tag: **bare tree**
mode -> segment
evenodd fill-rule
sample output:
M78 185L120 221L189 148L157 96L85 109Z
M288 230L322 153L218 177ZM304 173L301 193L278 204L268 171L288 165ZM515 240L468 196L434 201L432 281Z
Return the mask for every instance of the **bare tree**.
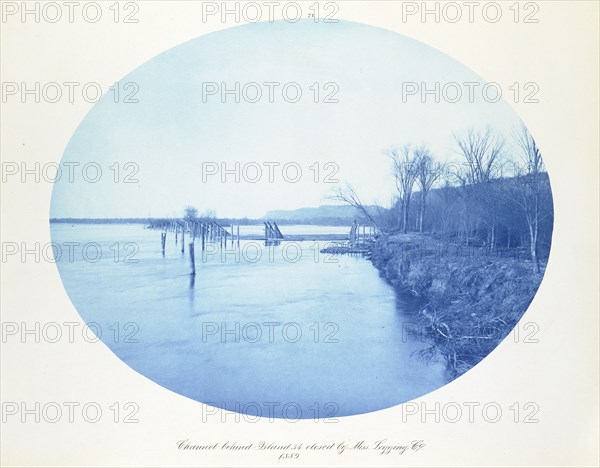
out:
M498 136L488 127L483 133L470 128L464 136L455 136L455 140L465 160L464 170L456 172L466 195L466 204L471 213L467 213L467 218L472 217L479 219L487 226L488 238L488 249L494 250L496 242L497 218L497 196L491 182L501 176L502 166L501 158L503 153L504 145L503 139ZM473 216L473 211L478 209L480 216Z
M358 195L355 190L350 184L346 184L344 188L338 186L334 190L334 194L330 198L335 200L342 201L354 207L361 212L365 218L369 220L379 231L383 232L382 225L370 214L361 201Z
M215 210L209 209L207 209L201 213L199 217L203 219L211 219L216 218L216 214Z
M498 176L501 168L500 159L504 145L504 141L493 133L490 127L484 133L471 129L463 136L454 136L455 140L461 152L465 159L465 165L466 169L463 173L467 179L466 182L470 184L477 184L489 182Z
M414 185L416 181L418 173L418 164L416 156L409 145L405 145L401 149L393 148L387 151L386 154L392 160L392 168L394 179L398 193L402 215L402 229L403 233L407 233L410 203Z
M423 233L423 222L425 213L427 196L434 183L442 176L444 168L442 164L435 162L431 154L428 149L424 147L420 147L415 152L415 158L417 162L417 176L416 181L419 188L419 200L417 220L417 227L419 232Z
M190 206L186 206L184 210L184 219L187 221L192 221L196 219L198 214L198 210L194 207Z
M515 133L516 146L519 150L519 161L514 162L515 179L517 196L512 199L522 210L525 216L529 234L530 256L533 263L534 271L540 272L540 267L538 253L538 239L540 222L552 212L545 209L551 196L547 179L547 175L539 148L524 124L519 131Z

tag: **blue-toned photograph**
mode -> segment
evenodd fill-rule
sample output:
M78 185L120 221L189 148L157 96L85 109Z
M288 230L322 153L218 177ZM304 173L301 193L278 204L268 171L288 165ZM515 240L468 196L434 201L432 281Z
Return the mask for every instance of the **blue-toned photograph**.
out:
M533 83L500 84L433 48L394 32L353 22L317 22L309 20L254 23L218 31L174 47L141 64L107 91L81 122L65 149L52 193L50 225L54 256L66 292L91 333L134 371L167 390L218 409L252 417L325 420L386 409L431 393L465 374L515 334L542 281L550 254L554 219L551 185L535 136L510 106L514 99L537 99Z

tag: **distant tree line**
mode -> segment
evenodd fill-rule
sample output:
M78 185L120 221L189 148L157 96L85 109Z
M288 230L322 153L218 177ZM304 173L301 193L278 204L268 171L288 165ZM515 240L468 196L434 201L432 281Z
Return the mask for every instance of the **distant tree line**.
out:
M146 225L155 224L164 224L172 221L176 218L158 217L145 217L143 218L51 218L50 223L77 224L142 224ZM327 226L348 226L348 230L356 217L345 217L319 217L299 219L275 219L279 225L296 225L301 224ZM233 224L238 225L262 225L265 218L228 218L210 217L198 215L195 217L190 217L191 213L188 213L186 209L183 219L190 220L212 220L221 225L225 226ZM358 219L362 221L364 219L359 216Z
M149 220L154 218L141 218L137 217L135 218L50 218L50 223L77 224L147 224Z

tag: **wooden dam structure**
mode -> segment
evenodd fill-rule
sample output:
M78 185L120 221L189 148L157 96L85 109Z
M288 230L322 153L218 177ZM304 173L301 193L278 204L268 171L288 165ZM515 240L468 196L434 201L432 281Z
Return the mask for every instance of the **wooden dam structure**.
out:
M321 253L340 254L356 254L363 255L369 253L375 239L375 236L377 232L375 227L371 225L359 225L355 220L345 241L332 241L330 245L320 251Z
M228 244L233 248L239 248L241 239L247 240L264 241L266 245L278 245L282 241L328 241L328 246L320 250L321 253L340 254L358 254L363 255L369 252L377 232L373 225L359 225L355 220L348 235L324 234L311 234L284 236L276 222L264 221L264 238L253 235L240 236L240 225L236 230L234 225L222 226L214 220L209 219L199 220L172 219L170 220L152 220L147 228L161 231L160 235L162 256L165 256L167 236L170 232L174 237L176 246L180 247L181 254L185 254L186 244L186 235L190 262L190 275L195 276L196 272L195 255L196 240L200 242L200 247L203 253L208 244L216 244L226 249Z
M267 221L268 222L264 222L265 240L280 240L284 238L284 237L276 223L276 222L271 223Z

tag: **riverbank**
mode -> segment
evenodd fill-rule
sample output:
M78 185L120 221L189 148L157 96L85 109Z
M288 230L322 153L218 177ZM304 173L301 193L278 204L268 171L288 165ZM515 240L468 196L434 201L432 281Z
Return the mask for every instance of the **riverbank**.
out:
M450 245L430 235L408 234L398 234L380 238L371 249L371 260L382 276L401 294L409 294L418 299L415 333L423 334L431 346L420 354L427 359L439 353L444 359L453 378L469 370L492 351L513 329L532 300L542 280L544 268L540 274L534 273L531 263L523 252L512 250L490 255L482 248L469 248L457 245Z

